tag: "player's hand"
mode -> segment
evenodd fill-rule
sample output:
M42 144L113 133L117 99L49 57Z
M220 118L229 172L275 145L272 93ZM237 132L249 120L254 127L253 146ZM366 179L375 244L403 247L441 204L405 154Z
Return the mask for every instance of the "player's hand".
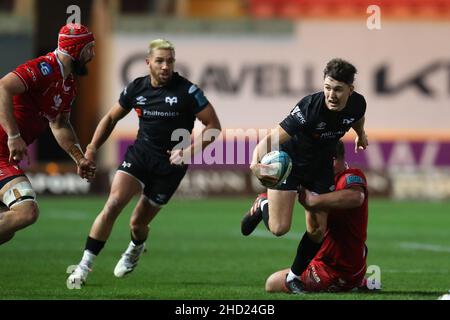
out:
M368 138L364 131L361 136L358 135L355 139L355 153L358 153L358 150L364 150L367 148L368 144Z
M9 162L12 163L17 163L26 158L27 158L29 164L29 159L27 151L27 146L25 142L21 137L19 137L12 139L8 139L9 157Z
M305 188L301 186L300 186L298 190L298 200L301 205L306 209L308 210L312 208L313 208L314 204L313 197L315 196L312 192Z
M259 163L253 163L249 166L253 174L262 182L267 182L268 185L273 184L278 182L277 178L273 176L276 172L276 169L274 172L274 168L270 165L263 164Z
M169 160L170 164L175 165L183 165L187 164L187 160L185 158L183 151L183 149L175 149L173 150L168 150L167 152L170 156Z
M80 177L87 180L88 182L92 182L95 177L96 167L95 162L91 160L85 159L87 158L83 158L79 161L78 165L77 172Z

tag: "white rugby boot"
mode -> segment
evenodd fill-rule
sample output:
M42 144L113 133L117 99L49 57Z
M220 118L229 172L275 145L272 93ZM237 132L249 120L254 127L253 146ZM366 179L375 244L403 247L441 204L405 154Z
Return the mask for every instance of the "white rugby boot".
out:
M84 265L79 264L75 269L70 275L67 280L67 284L68 288L73 289L79 289L86 283L87 277L91 269Z
M126 251L123 253L114 270L114 275L119 278L121 278L133 271L137 265L139 259L145 250L145 243L141 244L142 245L137 246L131 241Z

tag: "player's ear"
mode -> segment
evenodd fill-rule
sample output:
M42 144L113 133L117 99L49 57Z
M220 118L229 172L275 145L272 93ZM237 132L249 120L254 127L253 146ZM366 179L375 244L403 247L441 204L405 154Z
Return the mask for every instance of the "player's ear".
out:
M349 92L350 96L353 92L354 90L354 85L349 85L350 93Z
M150 59L148 58L146 58L145 61L148 66L150 62Z

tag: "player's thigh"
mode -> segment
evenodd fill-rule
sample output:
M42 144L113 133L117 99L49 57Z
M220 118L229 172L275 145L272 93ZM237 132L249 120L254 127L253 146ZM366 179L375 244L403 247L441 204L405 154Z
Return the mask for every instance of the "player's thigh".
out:
M0 201L0 220L3 219L4 214L5 212L9 211L9 208L2 203Z
M0 181L0 200L5 207L11 209L17 206L22 203L27 202L32 202L35 204L31 207L37 207L35 203L36 199L36 195L28 178L24 175L17 175L8 177ZM30 207L29 205L25 207Z
M151 203L145 195L141 195L139 200L131 217L130 223L132 226L136 225L141 226L148 225L153 219L161 209L161 206L157 206Z
M132 197L141 192L144 186L140 180L134 176L124 171L117 171L114 177L112 182L110 191L109 200L119 202L120 204L127 203L131 200Z
M27 177L23 175L11 176L0 181L1 186L0 193L0 199L2 203L2 212L8 212L9 222L16 226L16 230L18 230L33 223L38 219L39 213L39 209L36 200L36 194L31 185ZM0 217L4 216L5 213L0 213Z
M13 185L24 181L29 183L29 179L26 176L22 169L16 166L2 163L4 162L0 160L0 179L1 177L0 184L0 201L2 201L5 192L9 190Z
M297 196L297 192L290 190L282 190L268 189L268 194L269 214L270 218L269 220L269 224L275 224L290 225L291 223L293 210Z
M284 292L288 293L290 291L286 288L285 283L285 279L290 270L289 268L275 272L268 277L266 281L265 288L266 292L274 293L275 292Z
M339 282L339 277L338 273L329 266L322 262L323 261L312 260L305 271L301 274L301 280L305 291L311 292L334 291L333 289Z
M162 207L167 204L177 189L185 175L188 167L185 165L180 166L172 166L171 170L166 174L160 175L156 172L150 173L148 179L145 181L149 182L147 183L144 189L144 194L150 204L155 207Z

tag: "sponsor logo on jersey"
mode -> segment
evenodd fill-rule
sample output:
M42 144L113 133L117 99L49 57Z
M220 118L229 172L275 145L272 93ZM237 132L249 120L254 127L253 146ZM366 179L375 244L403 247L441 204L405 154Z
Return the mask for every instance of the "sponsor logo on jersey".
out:
M173 104L178 102L177 97L165 97L165 102L170 104L171 107L172 105Z
M58 94L53 97L54 106L52 106L52 109L57 110L58 110L62 103L62 100L60 95Z
M145 105L147 101L147 98L146 98L142 96L138 96L140 97L136 97L136 104L139 105Z
M321 123L317 124L316 129L319 130L323 130L325 128L327 124L324 122L319 122Z
M169 111L165 111L147 110L143 110L143 116L146 117L175 117L179 116L179 112Z
M193 86L192 84L188 90L188 94L191 94L197 90L198 88L197 86L193 84Z
M353 118L348 118L348 119L346 118L344 119L343 120L343 124L352 124L350 123L354 122L355 119Z
M332 139L343 136L344 135L346 131L330 131L322 133L320 135L321 140L322 138L327 139Z
M155 201L158 203L165 203L167 200L168 196L165 194L157 194L155 198Z
M120 165L125 168L130 168L131 167L131 163L124 161L122 161L124 162Z
M305 124L306 122L306 120L301 111L299 106L298 105L291 111L291 115L297 117L301 124Z
M347 185L356 184L360 184L364 185L365 183L364 179L362 177L354 175L350 175L346 177L346 183Z
M34 81L35 83L37 79L35 74L33 70L31 68L27 67L26 68L27 72L31 74L32 76L33 83Z
M142 111L139 107L135 107L134 109L138 117L142 117Z
M311 274L313 278L316 283L320 283L321 281L320 277L318 275L314 265L311 265Z
M63 82L63 88L64 92L68 92L71 88L70 86L65 86Z
M46 76L52 73L52 68L49 63L48 63L44 61L39 63L39 69L42 75L45 76Z

